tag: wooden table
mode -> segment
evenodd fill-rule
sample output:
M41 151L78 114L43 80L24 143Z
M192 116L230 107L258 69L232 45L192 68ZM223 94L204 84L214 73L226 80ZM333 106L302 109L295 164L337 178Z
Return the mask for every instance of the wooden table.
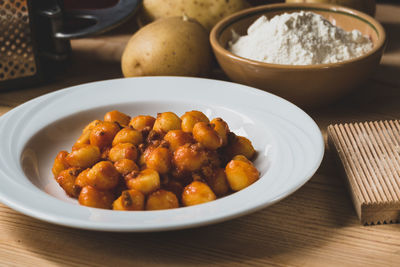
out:
M320 169L308 183L288 198L268 208L241 218L210 226L187 230L157 233L106 233L72 229L54 225L28 217L0 204L0 266L18 265L27 266L61 265L110 266L136 265L165 266L213 265L222 266L242 265L309 266L400 266L400 224L368 226L360 225L338 168L328 149ZM398 119L400 114L400 7L394 0L393 4L379 4L376 17L385 25L389 38L389 43L380 68L367 84L356 92L333 105L321 110L309 111L325 135L328 124L339 122L392 119ZM71 65L61 74L45 85L23 90L0 93L0 115L16 106L37 96L65 87L85 82L120 77L120 56L129 34L118 29L111 34L94 38L74 41Z

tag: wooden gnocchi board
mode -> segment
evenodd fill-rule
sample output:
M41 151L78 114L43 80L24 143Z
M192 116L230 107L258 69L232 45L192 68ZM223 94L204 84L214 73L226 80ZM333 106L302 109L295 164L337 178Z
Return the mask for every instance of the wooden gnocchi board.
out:
M399 222L400 218L400 121L397 120L379 121L359 123L351 123L328 125L328 141L331 148L339 158L344 170L347 184L349 188L355 209L359 218L362 223L367 225Z

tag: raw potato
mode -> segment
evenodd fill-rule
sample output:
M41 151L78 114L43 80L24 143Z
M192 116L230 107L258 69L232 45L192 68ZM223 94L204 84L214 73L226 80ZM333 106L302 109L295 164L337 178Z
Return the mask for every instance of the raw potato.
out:
M199 21L209 32L215 24L223 18L231 14L251 6L244 0L168 0L144 0L143 3L142 16L145 21L153 21L162 18L174 16L181 16L184 14Z
M205 76L210 71L212 62L212 56L207 32L198 22L184 17L172 17L158 20L145 26L133 35L126 46L122 58L122 71L125 77L142 76Z
M356 9L366 13L372 16L374 16L376 8L376 1L374 0L286 0L287 3L322 3L335 4L344 6Z

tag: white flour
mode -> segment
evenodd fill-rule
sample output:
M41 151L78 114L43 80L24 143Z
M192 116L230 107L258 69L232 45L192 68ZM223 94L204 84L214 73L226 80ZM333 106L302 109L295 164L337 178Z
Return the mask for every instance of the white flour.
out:
M356 30L349 32L335 26L321 16L311 12L304 12L299 12L288 14L287 13L274 17L270 20L263 16L256 20L248 29L248 35L240 37L236 34L229 48L231 52L245 58L270 63L296 65L304 65L333 63L342 61L361 56L372 49L373 45L371 40Z

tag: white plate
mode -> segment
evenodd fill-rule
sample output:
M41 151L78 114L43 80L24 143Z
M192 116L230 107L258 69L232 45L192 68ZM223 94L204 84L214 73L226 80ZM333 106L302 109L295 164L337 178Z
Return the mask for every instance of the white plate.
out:
M233 83L207 79L174 77L145 77L141 78L119 79L85 84L65 89L36 98L14 109L0 117L0 201L14 209L27 215L56 224L79 228L108 231L154 231L178 229L204 225L234 218L266 207L282 199L295 191L311 178L319 166L323 157L324 147L322 135L314 121L303 111L287 101L268 93L249 87ZM227 121L231 129L237 134L249 137L258 153L255 164L261 174L260 180L241 191L211 202L195 206L169 210L128 212L97 209L78 205L75 199L68 198L52 177L51 168L57 151L70 149L84 125L94 119L101 119L106 111L118 109L132 116L142 114L156 115L157 112L172 111L180 116L186 111L195 109L203 111L209 118L221 117Z

